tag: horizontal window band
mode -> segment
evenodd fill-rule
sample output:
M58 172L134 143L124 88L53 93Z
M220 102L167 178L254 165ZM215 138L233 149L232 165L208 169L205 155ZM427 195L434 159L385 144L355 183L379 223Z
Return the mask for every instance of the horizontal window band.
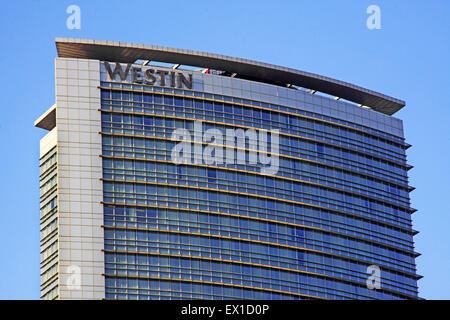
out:
M260 287L256 287L244 285L239 285L228 283L221 283L209 281L205 281L189 279L172 278L160 277L133 276L129 275L121 275L103 274L104 277L123 278L139 279L154 280L171 281L184 282L188 282L198 284L204 284L230 287L247 289L260 291L271 292L293 296L307 297L307 298L311 299L324 300L328 300L325 298L319 297L285 291Z
M101 178L102 181L109 182L126 183L133 184L156 185L189 189L209 191L239 195L243 195L257 198L262 199L269 199L275 201L283 202L293 204L312 207L338 213L345 214L349 214L349 212L341 210L305 202L269 196L250 193L236 191L230 190L225 190L214 188L184 185L180 184L175 184L158 182L142 181L133 180L111 179ZM375 221L380 222L383 220L372 218ZM335 200L334 198L330 200Z
M50 219L52 219L57 216L57 205L55 205L55 206L42 216L40 218L40 223L42 224L49 220Z
M49 196L52 193L57 190L58 185L56 182L56 184L51 187L51 188L46 191L41 195L40 196L40 203L45 202L45 201Z
M388 137L369 131L332 121L309 116L287 111L249 104L242 103L211 98L186 95L182 94L161 92L148 91L136 89L106 87L102 86L96 87L103 90L120 91L133 92L140 93L153 94L176 97L201 100L222 103L224 103L268 111L277 112L281 114L291 115L297 117L317 121L335 126L344 128L377 137L385 141L392 142L405 149L407 149L408 145L400 143L393 138ZM404 138L400 138L400 139L404 141Z
M40 230L38 231L42 232L47 228L52 225L55 224L57 224L58 218L55 214L51 219L47 219L44 221L40 223Z
M360 214L322 206L310 203L302 202L298 202L291 200L283 201L286 200L273 197L256 195L255 197L259 199L268 199L273 201L277 201L316 209L327 212L336 213L342 216L349 216L362 219L366 221L384 226L389 226L407 234L414 234L414 231L406 227L404 227L391 223L380 220ZM138 184L179 188L190 189L211 192L227 193L239 196L241 195L253 197L253 194L236 191L225 191L220 189L216 189L204 187L193 186L173 184L169 184L165 182L151 182L110 179L101 178L102 181L106 182L119 183ZM179 198L173 196L174 200ZM115 202L115 204L120 204L119 202ZM138 203L130 205L139 205ZM261 208L259 207L251 206L255 208ZM121 204L125 206L125 202Z
M245 261L229 260L217 258L184 255L180 254L175 254L159 253L132 251L110 250L105 249L104 253L125 254L148 255L162 256L165 257L173 257L203 260L219 262L237 264L258 267L277 270L310 275L318 277L331 279L337 281L355 285L362 287L366 287L366 283L362 283L353 280L341 278L334 276L318 273L295 269L284 267L274 266L257 263L247 262ZM384 291L392 294L401 295L410 298L417 298L414 296L410 295L387 288L384 288L380 291Z
M398 182L393 180L389 180L383 177L357 170L343 167L320 161L303 158L284 154L276 153L271 153L283 158L301 161L307 162L331 168L340 170L362 176L367 177L387 183L393 184L404 189L409 191L409 184L402 184ZM98 132L103 136L115 136L135 138L149 139L169 141L173 142L176 141L169 138L150 135L143 135L120 133L106 132ZM234 146L233 149L251 151L259 152L258 150ZM202 142L202 145L206 145L210 143ZM362 163L358 164L366 165Z
M53 158L57 158L57 145L56 145L53 147L42 156L39 158L39 162L40 166L41 166Z
M58 237L53 237L55 238L49 239L53 241L46 241L45 245L41 245L40 248L40 254L42 254L48 250L50 248L55 245L56 245L56 252L58 251L58 247L59 241Z
M54 155L52 154L57 154L57 145L56 145L52 147L49 151L39 158L40 163L41 162L47 157L51 158L50 157ZM47 159L44 161L45 162Z
M57 179L57 170L53 170L48 172L47 173L44 177L40 179L40 188L44 187L50 180L54 178ZM55 167L56 169L56 166Z
M41 182L47 177L55 171L55 173L56 175L57 163L55 163L53 164L43 172L41 173L39 177Z
M340 149L346 149L346 151L366 156L369 156L386 161L392 164L408 168L405 170L409 170L409 166L406 164L406 159L404 154L393 155L389 157L390 150L365 150L364 147L355 145L353 146L348 146L344 144L345 142L340 143L338 142L327 141L324 137L321 141L320 137L318 138L308 137L299 133L291 133L283 131L274 126L273 130L278 130L279 135L281 136L323 144ZM246 124L241 124L223 121L219 121L208 119L202 119L194 116L189 117L178 115L170 115L159 113L154 113L134 111L124 111L104 108L97 110L104 113L133 115L138 116L177 119L187 121L201 121L210 124L214 124L222 126L232 126L244 129L250 129L267 132L272 130L261 127L257 127ZM107 105L113 108L117 105Z
M368 266L374 264L373 262L339 254L330 252L313 249L302 247L288 245L284 244L274 243L268 241L264 241L251 239L240 238L229 236L225 236L212 234L208 234L193 232L184 231L166 230L146 228L135 227L131 227L109 226L102 225L103 229L118 230L129 230L142 231L162 233L173 233L194 236L214 238L237 241L271 246L296 250L334 257L345 260L350 260L358 263L364 265ZM410 272L397 269L397 268L385 265L381 265L380 267L388 270L395 273L399 273L413 278L417 276L416 274Z
M55 273L49 278L40 284L41 290L42 291L46 289L56 282L56 284L59 277L58 278L58 273Z
M53 240L55 240L57 235L58 235L58 228L56 228L49 233L43 238L40 239L40 245L41 247L45 246L50 242Z
M186 208L177 208L164 206L150 205L138 205L126 204L122 206L129 207L140 207L160 209L176 211L194 212L226 216L243 219L272 223L280 225L290 226L290 227L307 229L324 233L327 233L331 235L336 235L345 238L350 238L355 240L382 247L390 249L395 251L399 251L405 254L415 257L414 251L411 251L391 245L369 239L347 234L329 229L325 229L316 227L277 220L263 218L247 215L242 215L223 212L217 211L201 210ZM102 204L107 205L118 206L117 203L106 202L102 202Z
M56 253L51 259L47 260L44 262L41 261L40 266L41 271L43 269L48 268L54 265L59 263L59 257Z
M195 212L209 214L221 215L245 219L258 221L271 223L293 227L302 228L336 235L350 238L373 244L378 245L395 250L401 251L415 257L417 256L417 253L401 248L379 242L375 240L371 240L366 238L361 238L357 236L343 233L329 229L326 229L283 221L257 217L249 215L242 215L236 214L217 211L212 211L206 210L185 208L154 205L134 204L122 204L110 202L102 202L103 205L110 206L136 207L162 209L167 210L178 211Z
M56 203L57 201L57 189L55 189L53 193L45 198L40 200L40 211L44 210L47 206L51 204L52 200L56 199ZM40 218L41 219L48 214L48 212L52 210L54 209L52 208L42 215ZM59 204L55 203L55 207L57 207L57 205Z
M176 116L172 116L150 113L127 111L122 111L103 109L97 109L99 111L107 113L124 114L165 118L182 120L193 121L199 121L211 124L226 126L231 127L235 127L243 129L250 129L262 131L266 132L270 132L272 130L267 129L244 125L210 120L199 119L187 117ZM385 161L403 168L407 172L408 166L405 159L405 163L390 159L386 157L377 154L369 153L342 145L322 140L291 134L285 132L279 131L279 135L288 137L295 138L302 140L310 141L327 145L332 147L341 148L354 153L365 156L369 156L380 160Z
M339 192L345 193L359 197L368 199L390 205L396 206L409 211L410 207L399 204L392 202L395 200L387 200L380 198L364 194L359 192L353 191L331 186L326 185L321 183L304 180L277 175L269 174L265 174L263 175L271 178L311 185L322 188L326 189L330 189ZM115 156L105 155L101 155L102 158L112 159L129 160L164 163L172 164L195 167L213 168L218 170L231 171L259 176L262 175L255 171L251 171L243 169L232 168L225 166L210 165L201 163L202 164L190 163L175 163L171 161L167 160L154 159L131 157ZM376 191L374 189L374 194Z
M59 250L56 250L48 256L42 260L41 259L40 264L41 268L49 263L55 258L59 258L58 251Z
M41 283L41 294L40 298L42 299L52 290L56 288L58 291L59 287L59 281L56 281L60 278L59 277L58 275L51 283L44 284L46 285L44 287ZM58 297L59 293L57 296Z

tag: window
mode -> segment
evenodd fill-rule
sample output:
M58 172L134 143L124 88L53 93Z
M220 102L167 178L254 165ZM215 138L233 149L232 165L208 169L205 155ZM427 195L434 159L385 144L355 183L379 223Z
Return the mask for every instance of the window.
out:
M183 99L178 97L176 97L174 98L175 106L183 106Z
M173 105L174 103L174 98L171 96L164 96L164 104L169 105Z
M101 98L104 99L110 99L111 94L110 91L102 90L101 93Z
M155 95L153 96L154 100L154 103L157 104L162 104L162 96L160 95Z
M144 120L144 125L151 126L153 125L153 118L151 118L145 117Z

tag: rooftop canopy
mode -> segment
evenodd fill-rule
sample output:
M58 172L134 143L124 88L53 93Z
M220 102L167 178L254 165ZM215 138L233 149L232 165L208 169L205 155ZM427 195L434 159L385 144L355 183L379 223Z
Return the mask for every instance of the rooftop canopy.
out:
M189 50L178 49L156 46L107 41L60 38L55 39L58 57L71 58L93 59L103 61L132 63L138 60L147 60L220 70L224 71L257 81L268 83L274 83L285 86L292 85L306 88L341 98L370 108L383 114L392 115L406 105L404 101L345 82L307 72L255 61L215 54Z

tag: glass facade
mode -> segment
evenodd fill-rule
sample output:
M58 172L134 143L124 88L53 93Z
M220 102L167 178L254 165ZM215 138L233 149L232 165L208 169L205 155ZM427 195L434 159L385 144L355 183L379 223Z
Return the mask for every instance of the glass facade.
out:
M367 110L376 120L364 125L343 114L311 111L316 97L312 94L302 92L304 104L289 98L291 89L264 84L267 90L282 90L288 94L275 105L268 94L253 94L252 87L260 85L254 81L226 78L230 85L229 95L224 81L216 83L221 76L204 76L205 82L195 80L191 90L128 83L109 80L101 63L100 69L102 158L103 174L105 290L106 299L417 299L418 292L411 215L414 211L410 206L406 156L405 151L408 147L391 117ZM185 129L195 133L195 121L201 121L202 131L213 129L223 132L229 129L279 130L279 169L276 174L260 174L258 166L247 163L226 164L174 163L171 153L177 143L172 137L174 130ZM373 264L381 268L381 288L374 290L367 287L367 268ZM234 84L249 88L251 98L231 94ZM247 160L250 156L252 146L248 140L243 151ZM363 109L343 104L343 108ZM319 97L327 103L331 98Z
M57 196L57 150L54 146L44 155L40 158L40 235L41 257L41 299L51 300L57 298L58 294L58 219Z

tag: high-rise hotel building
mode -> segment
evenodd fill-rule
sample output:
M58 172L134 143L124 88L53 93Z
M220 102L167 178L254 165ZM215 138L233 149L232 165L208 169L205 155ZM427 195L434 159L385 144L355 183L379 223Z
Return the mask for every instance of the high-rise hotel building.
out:
M418 294L416 266L411 215L415 210L410 205L408 178L405 150L410 146L404 140L402 120L391 116L405 105L403 101L351 84L311 73L249 60L201 52L118 42L56 38L58 56L55 61L56 103L36 121L35 126L48 130L40 144L41 299L417 299Z

